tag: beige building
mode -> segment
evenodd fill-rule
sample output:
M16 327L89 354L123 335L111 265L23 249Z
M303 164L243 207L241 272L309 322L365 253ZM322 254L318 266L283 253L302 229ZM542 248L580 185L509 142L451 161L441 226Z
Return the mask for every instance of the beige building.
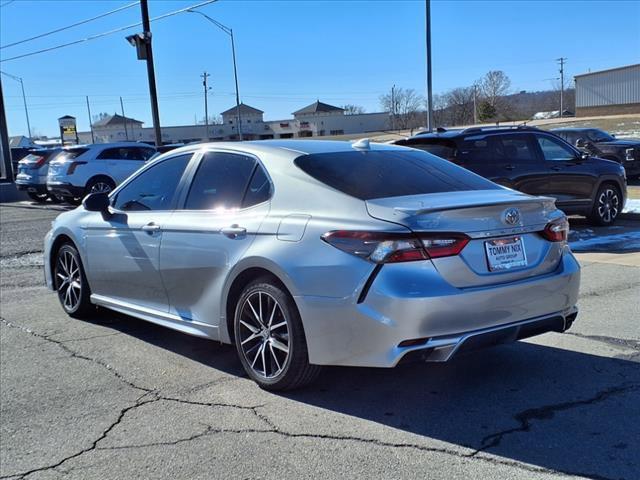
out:
M318 137L349 134L357 134L380 131L390 128L389 113L384 112L346 115L344 109L317 101L292 113L293 118L281 120L263 120L264 111L241 103L239 108L233 107L221 113L223 123L207 125L161 126L162 144L187 143L198 141L233 141L239 139L239 125L245 140L275 139L283 138ZM130 140L135 141L154 142L153 127L143 127L143 122L115 114L104 118L93 124L95 142L100 143ZM80 143L91 143L91 132L78 132Z

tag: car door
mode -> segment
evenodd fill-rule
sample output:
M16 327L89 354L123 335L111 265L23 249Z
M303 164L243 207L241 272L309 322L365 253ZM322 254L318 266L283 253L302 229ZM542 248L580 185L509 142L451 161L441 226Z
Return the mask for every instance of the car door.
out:
M111 215L105 218L99 213L94 214L86 226L86 238L88 266L87 273L93 294L135 306L163 311L168 311L168 299L159 270L160 246L163 234L162 228L168 220L175 205L180 181L191 158L190 153L175 156L152 165L116 191L112 197Z
M550 195L556 197L559 205L586 204L591 202L590 198L598 178L594 172L588 157L583 157L580 152L560 139L548 134L536 133L535 137L538 148L545 165L550 174Z
M493 135L496 160L496 164L508 177L511 183L504 185L516 190L533 195L548 195L551 191L549 174L537 152L534 138L529 133L506 133Z
M222 292L228 273L251 245L270 207L271 183L264 168L256 158L245 154L217 151L210 151L203 155L188 189L184 193L184 207L176 210L169 220L162 241L160 259L163 280L168 293L171 313L178 315L184 320L204 322L216 326L224 312L224 308L221 304Z

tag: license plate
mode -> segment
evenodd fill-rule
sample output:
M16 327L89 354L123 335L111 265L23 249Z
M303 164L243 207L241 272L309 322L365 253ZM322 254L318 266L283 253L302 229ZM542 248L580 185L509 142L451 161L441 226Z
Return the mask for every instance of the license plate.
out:
M524 245L520 236L506 238L496 239L485 241L485 249L487 257L488 266L490 271L502 271L527 266L527 260Z

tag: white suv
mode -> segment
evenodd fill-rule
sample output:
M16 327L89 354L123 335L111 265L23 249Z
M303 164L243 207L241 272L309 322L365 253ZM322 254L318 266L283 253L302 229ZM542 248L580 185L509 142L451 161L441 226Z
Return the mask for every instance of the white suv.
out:
M50 163L47 178L47 189L51 194L59 196L72 203L78 203L86 194L98 192L109 192L139 168L156 153L156 149L148 145L131 142L112 143L85 145L66 148Z

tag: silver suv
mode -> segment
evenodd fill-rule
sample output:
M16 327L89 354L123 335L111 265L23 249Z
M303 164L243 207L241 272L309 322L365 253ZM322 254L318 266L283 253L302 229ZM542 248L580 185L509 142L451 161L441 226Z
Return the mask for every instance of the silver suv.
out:
M143 165L150 158L156 153L156 148L147 145L131 142L119 142L78 146L66 148L50 163L47 178L47 189L51 194L59 196L72 203L79 203L80 199L89 193L104 192L109 192Z

